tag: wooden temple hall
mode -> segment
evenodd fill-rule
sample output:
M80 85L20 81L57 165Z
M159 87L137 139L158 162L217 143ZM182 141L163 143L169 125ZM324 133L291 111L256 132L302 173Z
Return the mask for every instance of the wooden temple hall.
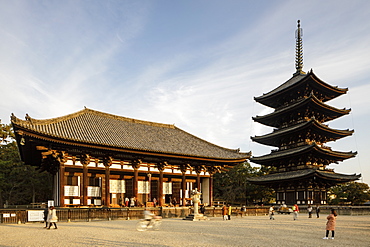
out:
M191 191L195 189L202 192L202 203L212 205L212 187L213 175L217 172L245 161L250 157L250 153L243 153L238 150L228 149L210 143L171 125L150 122L117 116L85 108L78 112L66 116L43 120L37 120L26 115L26 120L21 120L12 114L11 119L22 160L27 164L40 167L54 175L54 200L56 206L118 206L124 204L125 200L134 198L137 207L155 201L161 206L170 204L187 205L191 202Z
M273 132L260 136L251 137L253 141L277 148L268 154L257 157L253 157L249 160L263 166L273 167L274 171L267 175L248 179L252 183L271 187L276 191L276 204L327 204L327 192L330 187L343 183L359 179L361 175L350 175L334 173L333 169L328 169L327 166L333 163L337 163L353 157L358 153L354 152L333 151L326 143L352 135L353 130L342 130L330 128L326 123L350 113L350 109L339 109L325 103L346 93L348 89L329 85L317 77L312 70L306 74L303 69L302 31L298 20L298 28L296 32L296 71L290 79L273 90L259 97L255 97L255 101L273 109L270 114L253 117L254 121L274 128Z

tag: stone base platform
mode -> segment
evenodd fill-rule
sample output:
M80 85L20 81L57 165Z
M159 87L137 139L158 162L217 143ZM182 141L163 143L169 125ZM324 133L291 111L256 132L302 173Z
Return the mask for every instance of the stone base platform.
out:
M207 217L202 214L191 214L189 215L184 218L182 219L184 220L197 221L206 220L210 220Z

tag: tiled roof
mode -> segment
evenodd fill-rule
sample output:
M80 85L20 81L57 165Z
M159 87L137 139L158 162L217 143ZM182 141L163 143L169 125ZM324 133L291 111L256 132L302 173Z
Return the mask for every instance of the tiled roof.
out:
M326 121L332 120L347 114L352 110L348 109L339 109L326 104L317 99L312 93L309 97L300 99L300 100L289 105L285 107L278 109L271 113L261 116L251 117L255 121L269 126L278 127L278 122L285 120L280 116L289 116L289 112L294 112L301 108L310 106L311 107L315 107L325 112L327 117Z
M257 101L264 98L269 97L272 95L282 91L296 84L301 81L309 75L307 74L299 74L294 76L287 81L276 88L267 93L262 95L263 96L255 97L255 98Z
M294 148L284 150L274 151L269 154L257 157L250 158L251 161L260 164L265 164L266 162L270 162L288 158L293 156L302 155L311 152L315 152L315 157L320 155L329 158L339 161L353 157L358 153L356 152L345 152L333 151L329 149L318 146L315 142L311 144L309 144Z
M269 174L264 176L258 177L251 177L247 179L249 181L253 183L261 183L259 184L268 183L272 183L280 181L289 180L301 179L305 177L313 177L315 176L324 178L328 180L332 180L344 182L357 180L362 176L360 175L355 175L357 174L349 175L336 173L332 171L326 171L318 170L313 168L311 169L306 169L294 171L278 173Z
M306 74L297 74L295 75L287 81L271 91L258 97L255 97L255 100L258 102L279 93L284 91L293 86L305 81L307 81L303 79L307 79L312 78L312 82L316 82L314 83L319 84L323 87L335 92L335 94L333 94L332 98L337 97L333 95L338 95L346 93L349 90L345 88L339 88L335 86L332 86L319 79L311 70L311 71Z
M352 134L355 131L351 130L343 130L333 129L325 125L320 123L315 119L312 118L307 121L286 127L286 128L277 129L270 133L265 135L259 136L251 137L252 140L262 144L274 146L275 145L279 145L279 140L284 136L291 136L311 128L311 132L318 133L338 139Z
M27 116L25 121L12 116L12 123L15 128L23 129L37 134L41 136L53 137L56 140L63 140L81 143L100 145L128 150L136 150L157 153L170 154L188 156L231 160L236 159L247 159L251 153L243 153L238 150L224 148L208 142L186 132L173 125L162 124L122 117L101 112L85 108L78 112L65 116L51 119L41 120L33 119Z

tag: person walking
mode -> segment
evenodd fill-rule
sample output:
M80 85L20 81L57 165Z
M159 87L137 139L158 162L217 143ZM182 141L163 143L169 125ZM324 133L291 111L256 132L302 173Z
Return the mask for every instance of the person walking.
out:
M135 197L131 197L130 200L130 207L135 207Z
M231 216L232 210L231 204L228 204L228 220L231 220Z
M274 208L272 205L269 209L269 216L270 220L275 220L274 215Z
M331 209L331 214L328 215L330 216L327 216L326 230L326 234L324 238L322 239L329 239L328 237L329 235L329 231L333 232L332 233L332 235L330 239L334 239L335 232L336 220L337 214L335 210L333 209Z
M228 211L226 205L223 205L222 210L223 220L228 220L228 215L227 217L228 212L227 214Z
M246 215L246 207L244 204L243 207L241 209L241 217L244 215Z
M297 204L296 204L292 207L293 213L293 219L296 220L298 219L298 216L299 208Z
M49 208L47 220L48 224L48 228L47 229L49 230L53 223L55 228L56 230L57 228L57 227L56 223L58 219L57 215L56 214L56 208L55 210L54 206L50 206Z
M45 228L49 227L48 226L48 220L47 222L48 214L48 210L49 212L47 205L45 205L44 212L43 213L43 217L45 225L44 229Z
M319 218L320 210L320 208L318 204L316 207L316 212L317 218Z
M308 205L307 209L309 216L309 218L312 218L312 210L313 210L311 205Z

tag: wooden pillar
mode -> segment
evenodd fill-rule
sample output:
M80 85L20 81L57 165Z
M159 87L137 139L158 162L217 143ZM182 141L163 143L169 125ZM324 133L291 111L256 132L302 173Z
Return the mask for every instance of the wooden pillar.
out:
M209 166L208 168L207 166L207 170L210 176L209 179L209 205L212 206L213 204L213 176L218 170L219 172L219 169L213 166Z
M133 187L133 191L132 193L134 198L137 200L138 196L138 169L136 168L134 168L133 184L132 189Z
M83 164L83 169L82 186L82 191L83 189L82 198L82 205L86 206L87 204L87 196L88 198L87 194L88 188L87 190L88 186L88 171L87 164Z
M164 205L164 201L163 184L163 170L158 171L160 172L159 176L158 193L158 200L159 206L163 206Z
M182 206L186 206L186 179L185 172L183 172L182 175Z
M65 181L65 165L64 165L66 161L66 154L63 150L58 156L60 165L59 168L59 192L60 190L59 197L59 205L60 207L64 207L65 205L64 200L65 202L65 195L64 191Z
M297 204L298 198L298 192L297 185L295 185L294 188L294 204Z
M88 197L87 193L88 189L88 170L87 166L90 162L90 156L87 154L82 154L80 158L80 162L83 166L82 186L82 205L87 206L87 201Z
M186 172L187 168L186 170L186 165L180 165L180 169L182 173L182 179L181 183L182 193L181 197L182 195L182 206L185 206L186 204Z
M203 169L202 166L195 166L195 171L197 175L196 183L196 187L198 191L201 191L200 180L200 174Z
M64 187L65 185L65 168L64 163L60 163L59 173L60 189L60 201L59 205L60 207L64 207L65 205L64 201L65 201Z
M110 201L110 167L112 163L112 157L104 157L103 159L103 163L105 167L105 189L104 202L104 206L109 207L111 202Z
M151 189L152 189L151 182L152 175L153 174L149 173L147 175L147 180L149 184L149 190L148 197L145 203L144 201L144 204L147 205L146 202L150 202L152 201L151 196L152 198L152 194Z
M133 160L131 164L134 170L133 183L133 187L132 185L133 190L132 193L135 199L137 200L138 198L138 169L139 169L141 164L141 160L139 159L137 160Z
M213 174L210 174L209 183L209 201L210 205L208 206L212 206L213 204Z
M161 163L157 163L156 166L159 172L159 176L158 193L158 202L159 206L163 206L164 205L163 196L164 198L163 189L163 172L166 165L166 163L164 162L159 162Z

